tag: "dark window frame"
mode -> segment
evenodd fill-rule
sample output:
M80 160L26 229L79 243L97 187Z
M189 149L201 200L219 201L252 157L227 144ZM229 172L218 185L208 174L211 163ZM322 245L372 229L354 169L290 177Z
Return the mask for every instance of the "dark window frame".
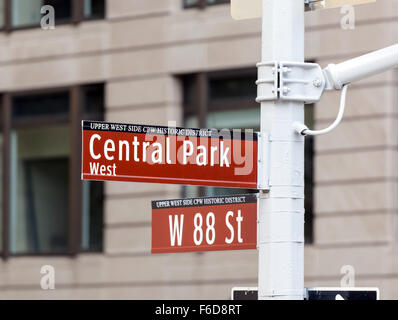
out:
M93 15L89 17L84 17L84 9L83 0L71 0L71 19L64 19L56 21L56 26L63 25L72 24L76 25L86 21L90 21L101 20L106 19L106 0L104 6L104 15ZM36 28L40 28L40 24L33 24L18 26L12 26L12 0L4 0L4 24L0 28L0 32L11 32L15 31L31 29Z
M233 98L214 101L209 100L210 94L210 79L218 79L237 76L252 76L257 79L257 70L253 68L246 68L244 69L235 69L222 71L206 72L202 72L195 74L187 74L181 76L182 81L186 83L190 81L193 88L191 88L193 97L189 103L184 96L183 111L183 118L184 120L191 116L196 116L198 120L198 124L200 128L207 128L206 120L208 112L215 111L226 111L242 109L260 108L254 97L249 99L237 99ZM305 161L305 176L307 179L305 186L305 205L306 209L305 218L305 245L311 245L314 241L314 153L314 137L307 137L306 144L306 152L313 161ZM200 197L205 195L205 187L199 187L198 192ZM305 108L314 108L314 105L306 105Z
M230 3L230 0L221 0L221 2L215 3L208 3L207 0L198 0L198 2L199 3L190 5L186 4L185 0L181 0L183 1L183 7L184 9L188 9L195 8L204 9L209 6L212 6L226 4Z
M2 167L3 173L1 182L3 186L2 193L2 208L0 216L2 220L2 228L1 232L2 240L2 245L0 249L0 254L3 260L7 260L9 257L30 256L75 256L81 253L97 253L103 251L103 245L100 251L85 250L81 248L82 218L83 211L82 207L83 196L82 192L81 169L82 146L81 135L81 120L88 119L100 121L104 121L104 109L99 112L86 112L84 109L85 104L84 97L84 90L88 87L97 86L104 86L104 83L91 83L86 85L77 85L70 87L59 87L47 89L19 91L20 92L3 92L0 97L1 101L1 121L0 126L3 139L2 152L1 156L3 161ZM10 223L11 193L11 161L10 157L11 147L11 130L18 129L40 127L59 124L68 124L70 135L69 182L68 244L67 252L63 253L10 253ZM44 117L40 118L32 117L27 117L22 120L13 118L12 111L13 98L17 97L48 94L68 91L69 95L69 111L68 115L60 117ZM105 87L104 89L104 100L105 98Z

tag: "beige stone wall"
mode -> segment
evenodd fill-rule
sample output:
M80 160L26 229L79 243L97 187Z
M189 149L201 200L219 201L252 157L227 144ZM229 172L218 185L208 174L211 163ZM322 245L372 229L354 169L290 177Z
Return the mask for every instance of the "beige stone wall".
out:
M102 81L106 82L106 120L165 125L170 119L182 123L181 88L175 76L183 73L255 66L260 56L260 20L235 22L230 18L227 4L203 10L181 10L181 0L108 0L108 20L84 23L78 26L59 26L53 31L29 30L0 35L0 91L29 89ZM341 126L334 133L316 139L315 181L315 244L305 247L306 286L340 286L340 266L351 265L356 269L357 286L379 286L383 298L398 298L397 203L397 114L397 73L390 72L353 85L350 89L346 116ZM232 286L257 286L257 251L197 253L170 255L150 255L151 226L150 201L181 196L181 187L152 184L119 183L106 183L105 254L83 254L74 259L62 257L52 258L12 258L6 263L0 261L0 298L13 298L206 299L227 299ZM339 9L307 14L306 57L324 65L395 43L398 26L398 1L378 0L378 4L357 7L357 25L354 31L341 30ZM337 112L339 93L327 93L316 108L317 127L323 127L333 120ZM50 264L56 268L56 290L49 292L39 290L40 266Z
M348 93L347 111L342 125L334 132L329 135L320 137L316 139L315 176L316 183L315 196L315 245L306 248L306 286L339 286L340 279L339 270L344 265L352 265L356 270L356 286L380 286L382 298L398 298L396 237L397 231L397 130L397 73L394 71L371 78L351 86ZM398 3L391 1L378 1L377 5L357 7L357 25L355 31L344 31L339 29L338 21L339 11L316 13L310 20L309 32L307 38L307 57L312 57L323 65L396 43L397 39L395 31L398 27L394 18L398 12ZM339 98L338 93L327 93L322 101L317 104L316 112L317 128L325 127L333 120L337 111ZM320 26L316 21L322 21Z

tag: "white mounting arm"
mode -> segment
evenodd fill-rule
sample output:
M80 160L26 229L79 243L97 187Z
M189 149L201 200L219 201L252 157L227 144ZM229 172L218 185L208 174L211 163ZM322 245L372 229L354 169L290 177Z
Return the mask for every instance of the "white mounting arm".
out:
M353 82L358 81L370 76L398 67L398 44L352 59L336 65L331 63L323 72L325 81L324 90L339 90L343 89L341 99L339 113L334 123L327 128L322 130L313 131L308 129L306 125L301 123L293 122L293 127L296 132L302 135L320 135L328 133L337 127L341 121L344 113L347 89L349 84Z
M326 82L326 90L338 89L338 90L342 89L343 85L348 84L379 73L398 67L398 44L392 46L358 57L336 65L331 63L324 71Z

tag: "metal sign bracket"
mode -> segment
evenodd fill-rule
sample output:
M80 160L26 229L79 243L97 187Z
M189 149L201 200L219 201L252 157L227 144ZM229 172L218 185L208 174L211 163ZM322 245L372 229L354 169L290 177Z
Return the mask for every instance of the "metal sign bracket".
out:
M260 63L257 64L259 76L259 79L256 83L258 87L258 95L256 101L260 103L264 101L274 101L278 100L303 102L307 104L313 103L319 101L325 89L326 83L322 69L318 64L312 63L306 63L282 61L281 62L273 61L272 62Z

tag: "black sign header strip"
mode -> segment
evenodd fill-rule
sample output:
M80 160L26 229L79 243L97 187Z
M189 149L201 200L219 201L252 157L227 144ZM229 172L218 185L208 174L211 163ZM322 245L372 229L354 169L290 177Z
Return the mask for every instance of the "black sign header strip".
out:
M191 128L173 127L159 126L118 123L82 120L82 129L87 130L109 132L119 132L124 133L145 134L159 135L172 136L191 137L204 138L214 138L239 140L258 141L258 135L256 132L249 130L236 130L224 129L220 130L216 129L199 129Z
M227 205L231 205L253 203L257 203L257 194L250 194L248 195L236 195L216 197L189 198L183 199L162 200L152 201L152 209L156 210L157 209L182 208L185 207L200 207L204 206Z

